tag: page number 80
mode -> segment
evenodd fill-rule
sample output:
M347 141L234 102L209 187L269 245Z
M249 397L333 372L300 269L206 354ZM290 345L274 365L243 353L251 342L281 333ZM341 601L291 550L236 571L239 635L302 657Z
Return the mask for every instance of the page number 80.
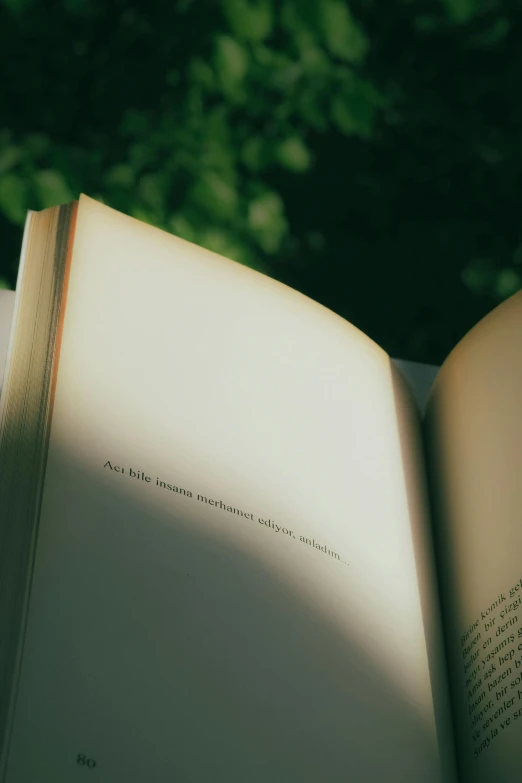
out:
M83 754L78 754L76 761L77 765L86 767L92 769L96 767L97 765L95 760L87 757Z

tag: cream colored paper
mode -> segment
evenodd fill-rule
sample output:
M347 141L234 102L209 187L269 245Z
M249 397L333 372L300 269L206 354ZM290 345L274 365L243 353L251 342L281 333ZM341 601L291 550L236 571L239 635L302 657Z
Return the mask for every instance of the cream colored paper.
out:
M446 610L454 683L452 691L457 712L458 737L463 783L519 783L522 769L522 676L522 592L522 294L517 294L490 313L462 340L444 364L438 376L430 404L431 425L438 443L439 468L436 487L440 509L441 571L446 588Z
M412 533L413 520L403 463L397 415L397 395L388 356L354 327L291 289L82 197L78 214L27 635L6 783L45 779L66 783L90 777L102 782L157 780L298 783L345 780L447 783L450 773L442 773ZM210 504L210 500L235 508L235 513Z

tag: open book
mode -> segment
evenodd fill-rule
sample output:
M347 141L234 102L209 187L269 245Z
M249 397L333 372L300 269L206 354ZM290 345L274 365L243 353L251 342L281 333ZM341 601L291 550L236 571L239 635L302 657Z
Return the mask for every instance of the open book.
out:
M348 781L400 783L516 783L522 775L522 297L518 294L493 311L460 342L436 377L423 426L409 388L384 351L352 325L306 297L265 276L148 226L83 196L78 203L28 215L0 411L0 726L2 783L144 782L306 783Z

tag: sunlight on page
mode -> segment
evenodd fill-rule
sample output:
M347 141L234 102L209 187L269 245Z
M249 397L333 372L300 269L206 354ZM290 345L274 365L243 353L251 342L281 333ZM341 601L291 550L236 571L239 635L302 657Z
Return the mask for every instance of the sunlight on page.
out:
M35 778L36 758L23 750L34 736L41 738L35 751L69 781L71 757L89 752L110 779L165 779L165 770L189 780L316 781L345 773L357 780L441 781L430 681L389 358L363 334L327 310L275 281L81 198L60 361L34 585L8 783ZM48 710L65 718L59 727L45 722Z

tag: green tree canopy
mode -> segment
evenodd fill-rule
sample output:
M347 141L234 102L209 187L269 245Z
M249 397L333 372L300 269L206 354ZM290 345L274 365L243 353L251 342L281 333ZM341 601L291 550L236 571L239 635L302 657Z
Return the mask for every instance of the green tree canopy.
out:
M374 0L183 0L130 5L127 1L67 0L51 5L29 0L1 0L0 45L2 60L0 135L0 236L2 243L2 277L13 287L25 211L65 202L84 192L114 207L276 277L316 299L356 324L393 354L438 363L460 337L483 313L522 286L522 238L517 195L522 173L521 121L522 3L514 0L399 0L385 5Z

